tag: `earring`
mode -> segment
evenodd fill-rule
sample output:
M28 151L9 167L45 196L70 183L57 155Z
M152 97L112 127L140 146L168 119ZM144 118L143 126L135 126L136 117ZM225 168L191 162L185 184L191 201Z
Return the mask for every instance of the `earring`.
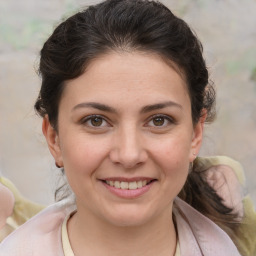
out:
M189 168L189 172L190 174L193 170L193 162L194 161L190 162ZM194 160L195 160L197 156L195 152L193 152Z
M193 162L190 162L189 165L189 172L190 174L193 170Z

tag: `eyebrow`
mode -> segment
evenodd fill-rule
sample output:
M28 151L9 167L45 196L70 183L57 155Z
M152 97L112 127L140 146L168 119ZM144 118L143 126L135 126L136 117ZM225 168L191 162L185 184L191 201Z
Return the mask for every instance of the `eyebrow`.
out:
M113 108L104 104L93 102L88 102L84 103L81 103L75 106L72 110L73 111L80 108L93 108L103 111L112 113L116 113L116 110Z
M144 106L141 111L141 113L145 113L150 112L156 110L162 109L168 107L177 107L181 109L182 109L182 106L179 104L175 102L171 101L166 101L168 102L164 102L151 105Z
M111 113L117 113L117 111L113 108L107 105L99 103L93 102L83 102L85 103L81 103L75 106L72 110L73 111L80 108L94 108L103 111ZM182 106L179 104L175 102L171 101L166 101L168 102L163 102L155 104L149 105L144 106L141 110L140 112L143 113L151 112L152 111L165 108L168 107L177 107L181 109L182 109Z

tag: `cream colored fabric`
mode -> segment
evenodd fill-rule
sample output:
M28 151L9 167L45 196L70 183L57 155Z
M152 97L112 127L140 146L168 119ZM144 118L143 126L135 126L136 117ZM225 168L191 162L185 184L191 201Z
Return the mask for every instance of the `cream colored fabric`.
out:
M14 230L13 229L7 221L12 214L15 202L15 199L13 193L5 186L0 183L0 241L10 233Z
M70 217L70 215L67 215L62 225L62 244L63 248L64 256L74 256L73 250L72 250L69 239L67 229L67 222Z
M209 158L209 160L213 160L212 165L208 167L204 172L204 176L205 176L208 183L217 193L223 200L224 205L232 209L234 213L238 213L240 221L244 214L243 203L243 188L241 185L241 183L244 183L243 176L242 178L243 172L242 167L238 169L238 162L236 165L236 173L234 170L234 166L236 162L231 159L219 157L218 160L223 163L219 164L216 160L216 158ZM207 161L207 158L203 158L202 161ZM237 176L241 176L241 182Z
M180 249L179 242L177 242L175 255L173 256L181 256L180 251Z
M198 167L198 171L203 171L208 169L213 166L224 165L226 165L232 168L236 175L238 179L242 186L245 186L245 177L242 165L237 161L229 157L225 156L212 156L210 157L197 157L196 160L195 160Z
M48 207L21 226L0 243L0 256L46 256L64 256L61 238L61 230L62 224L67 215L68 215L75 210L75 208L73 200L65 199ZM174 214L177 222L177 226L181 256L214 256L218 255L233 256L240 256L240 255L236 247L226 233L222 230L213 222L201 214L185 202L178 198L175 199L175 205L176 205Z
M234 207L235 211L240 213L241 220L241 224L239 228L238 233L237 239L239 244L239 249L244 252L243 256L256 256L256 214L255 207L249 195L244 195L239 188L240 183L243 189L246 186L244 173L243 168L240 163L228 157L224 156L214 156L212 157L199 157L196 159L197 171L204 171L208 172L208 180L210 185L215 188L220 196L223 197L225 204L230 207ZM227 186L222 186L225 179ZM219 171L221 167L221 174ZM243 198L240 197L242 194Z
M8 235L21 225L24 223L43 209L46 207L33 202L23 197L11 181L3 177L0 177L0 184L2 185L9 190L14 198L12 209L7 219L5 219L5 225L2 227L0 227L0 242ZM3 196L2 193L1 196Z

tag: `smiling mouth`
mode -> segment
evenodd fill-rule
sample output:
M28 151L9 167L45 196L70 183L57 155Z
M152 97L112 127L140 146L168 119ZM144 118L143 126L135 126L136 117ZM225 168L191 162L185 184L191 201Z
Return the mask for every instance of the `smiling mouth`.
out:
M156 181L155 179L153 180L144 180L128 182L124 181L110 180L106 180L102 181L104 182L108 185L115 188L123 190L134 190L142 188L155 181Z

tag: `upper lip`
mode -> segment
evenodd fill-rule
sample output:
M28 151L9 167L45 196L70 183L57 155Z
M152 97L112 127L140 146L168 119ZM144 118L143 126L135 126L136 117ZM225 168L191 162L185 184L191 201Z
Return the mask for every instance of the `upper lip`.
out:
M146 180L148 182L153 180L157 180L155 178L145 177L134 177L130 178L122 177L110 177L106 178L100 180L109 181L114 181L127 182L142 181Z

